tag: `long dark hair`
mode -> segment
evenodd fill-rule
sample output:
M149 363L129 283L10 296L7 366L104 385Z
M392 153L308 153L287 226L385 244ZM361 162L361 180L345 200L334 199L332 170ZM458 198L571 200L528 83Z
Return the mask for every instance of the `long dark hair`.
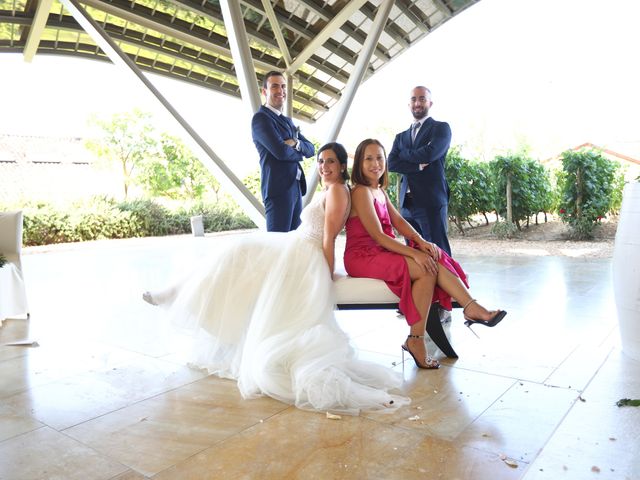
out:
M328 150L332 150L335 154L340 163L340 165L345 167L342 173L342 178L344 183L348 182L350 178L347 166L348 160L348 155L346 150L344 146L337 142L331 142L324 145L318 150L317 155L317 160L319 160L320 155L322 151Z
M351 180L353 185L359 185L372 186L364 176L362 172L362 166L364 158L364 153L367 146L374 144L382 148L385 160L385 167L384 172L378 183L381 188L386 189L388 185L388 171L386 163L386 151L381 142L376 139L365 139L357 147L354 157L354 162L352 170Z

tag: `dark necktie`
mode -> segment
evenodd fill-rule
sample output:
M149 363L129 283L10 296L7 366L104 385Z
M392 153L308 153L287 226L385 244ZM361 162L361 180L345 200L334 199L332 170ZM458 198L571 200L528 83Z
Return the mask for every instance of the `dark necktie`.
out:
M414 143L418 131L420 127L420 122L414 122L416 123L412 124L411 133L412 143Z

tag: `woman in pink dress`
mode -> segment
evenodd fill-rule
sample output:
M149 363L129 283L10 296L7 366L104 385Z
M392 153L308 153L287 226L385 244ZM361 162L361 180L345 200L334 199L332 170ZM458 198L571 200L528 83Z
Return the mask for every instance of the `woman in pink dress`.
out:
M472 298L469 292L466 276L459 264L433 243L425 241L399 213L389 200L386 190L388 179L385 148L376 139L367 139L360 143L355 154L352 174L351 211L346 224L347 239L344 260L346 271L350 276L382 279L394 293L400 297L400 307L410 327L410 333L401 348L410 354L419 368L430 369L439 368L439 362L428 355L424 339L427 316L432 303L437 302L445 309L451 309L452 297L462 306L466 325L478 324L493 327L505 317L507 311L499 310L489 311ZM410 247L397 240L393 233L393 228L409 242Z

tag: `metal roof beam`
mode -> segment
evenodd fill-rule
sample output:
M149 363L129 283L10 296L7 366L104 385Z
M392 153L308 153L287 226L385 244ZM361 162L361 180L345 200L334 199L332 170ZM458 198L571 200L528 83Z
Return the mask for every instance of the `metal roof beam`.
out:
M159 32L163 34L172 36L177 39L212 52L232 58L232 53L223 43L210 37L205 39L202 35L198 35L191 31L187 33L182 29L178 29L176 22L172 24L158 23L161 19L155 14L156 22L128 9L124 10L123 2L106 4L98 0L86 0L86 3L97 9ZM339 98L339 93L333 88L328 88L317 80L310 81L308 75L298 76L304 84L333 98ZM277 59L267 62L255 59L256 55L253 55L255 67L263 71L278 70ZM213 21L223 22L223 19L216 17L209 12L201 10L194 10L199 14L203 15ZM327 68L323 66L322 70L330 76L340 77L336 70ZM179 0L174 0L175 4L186 5L188 4ZM250 37L254 37L256 32L248 31ZM254 38L259 41L264 42L264 38Z
M83 3L103 12L114 15L128 21L149 29L174 37L179 40L185 42L226 57L232 58L232 54L229 48L226 47L226 39L223 37L217 40L209 36L200 35L185 27L179 27L177 21L166 23L162 23L160 18L157 14L153 16L154 20L150 17L127 8L120 2L113 1L108 3L98 0L83 0ZM259 60L254 60L256 65L264 69L270 69L275 66L275 62L270 63Z
M454 13L452 9L445 4L442 0L431 0L436 7L447 17L451 17Z
M395 24L389 24L384 30L388 35L404 48L408 48L410 44L405 40L407 34L399 29ZM376 15L376 11L372 6L367 3L360 11L370 19L374 20Z
M304 50L297 55L287 70L288 73L294 73L312 56L314 51L323 45L333 34L337 30L352 16L354 12L367 3L367 0L353 0L348 3L348 6L343 7L339 13L329 21L322 31L317 35L306 45Z
M416 13L413 10L413 2L409 0L396 0L396 6L400 9L402 13L410 19L422 32L427 33L430 31L431 27L426 16L423 19L423 16L418 8Z
M218 156L146 77L135 64L116 44L76 0L59 0L108 57L124 71L138 79L160 102L176 121L194 150L194 152L202 162L230 192L234 198L257 225L262 228L265 224L264 215L264 208L253 195Z
M351 106L359 87L364 79L375 48L381 35L394 3L394 0L384 0L379 7L375 17L368 37L357 59L354 70L345 89L342 100L338 103L336 117L335 121L331 123L331 129L327 137L326 141L331 142L336 140ZM310 202L318 183L319 176L316 168L312 173L309 180L308 194L304 197L303 202L305 206Z
M313 37L313 32L310 32L307 26L297 17L291 17L284 15L280 6L274 9L280 25L290 30L299 37L310 41ZM306 63L345 83L347 82L348 78L342 71L333 65L325 63L323 58L313 55ZM261 10L259 0L242 0L242 3L259 13L265 13ZM335 50L334 45L323 46L347 61L353 60L353 54L345 56L339 50ZM248 33L255 35L256 40L261 41L266 43L267 39L258 31L249 28ZM290 48L291 55L293 53Z

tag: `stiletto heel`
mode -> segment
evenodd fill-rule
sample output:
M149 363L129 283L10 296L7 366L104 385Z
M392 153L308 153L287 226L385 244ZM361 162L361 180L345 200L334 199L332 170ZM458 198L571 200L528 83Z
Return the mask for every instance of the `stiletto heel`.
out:
M413 359L417 367L423 369L437 369L441 366L438 361L430 356L426 356L425 363L420 363L418 360L409 348L407 343L410 338L420 338L424 339L424 335L407 335L407 341L401 346L402 350L403 366L404 364L404 352L407 352Z
M476 324L480 324L489 327L493 327L500 323L506 315L508 311L502 310L498 310L494 316L488 321L472 319L465 314L467 307L473 303L477 303L477 299L471 299L463 308L463 315L465 320L464 325L466 326L479 338L477 334L471 329L471 325Z

